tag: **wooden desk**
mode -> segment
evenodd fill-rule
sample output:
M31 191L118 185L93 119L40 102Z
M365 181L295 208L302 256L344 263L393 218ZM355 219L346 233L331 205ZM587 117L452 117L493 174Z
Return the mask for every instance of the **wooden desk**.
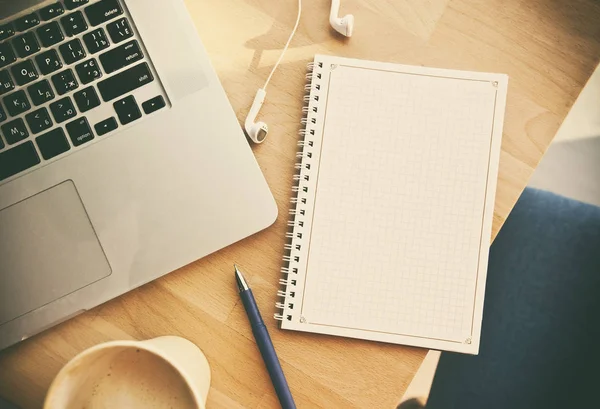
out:
M503 72L510 76L508 102L493 232L497 233L569 109L598 62L600 54L600 6L592 0L376 0L343 0L342 13L352 12L356 17L355 36L348 42L333 33L328 24L329 1L305 0L301 26L282 65L272 80L260 118L269 124L271 131L267 142L253 149L279 205L280 215L275 225L265 231L84 314L0 353L0 394L27 408L40 407L47 387L63 364L83 349L111 339L145 339L172 333L191 339L204 350L212 367L212 386L208 400L210 408L272 408L278 405L235 289L232 270L234 260L245 268L265 318L273 314L292 180L292 174L301 110L305 68L316 52L385 61L459 69ZM394 408L427 351L421 349L306 334L280 331L272 319L266 319L299 407ZM257 89L262 86L287 37L296 17L296 0L187 0L188 7L240 121L244 119Z

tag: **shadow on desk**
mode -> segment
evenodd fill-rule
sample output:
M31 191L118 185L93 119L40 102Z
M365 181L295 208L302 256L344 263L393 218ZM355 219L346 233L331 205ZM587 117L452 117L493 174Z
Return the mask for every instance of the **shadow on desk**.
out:
M13 404L4 400L0 397L0 409L20 409L15 405Z

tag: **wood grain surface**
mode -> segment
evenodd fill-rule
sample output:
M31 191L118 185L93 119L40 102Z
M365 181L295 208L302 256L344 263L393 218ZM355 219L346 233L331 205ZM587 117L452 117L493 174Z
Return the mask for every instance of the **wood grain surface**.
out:
M354 37L347 41L328 27L329 0L305 0L300 28L282 64L272 79L260 118L270 125L268 141L253 150L276 198L280 214L275 224L266 230L66 322L0 353L0 395L26 408L39 408L50 382L62 366L77 353L97 343L115 339L146 339L170 333L186 337L202 348L211 364L213 377L207 408L278 408L276 397L256 346L234 284L232 262L238 262L246 272L272 336L299 408L391 408L395 407L427 351L415 348L278 330L272 317L281 263L303 93L305 66L318 53L444 68L498 72L510 75L507 109L494 220L495 236L575 99L596 66L600 52L600 4L593 0L343 0L341 14L354 13L356 20ZM185 0L192 17L240 121L244 119L258 88L262 86L294 24L297 4L295 0Z

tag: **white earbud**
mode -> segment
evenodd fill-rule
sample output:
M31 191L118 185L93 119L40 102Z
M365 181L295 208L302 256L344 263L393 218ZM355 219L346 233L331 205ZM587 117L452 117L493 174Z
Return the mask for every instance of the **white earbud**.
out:
M330 15L330 23L333 28L339 33L347 37L351 37L353 32L354 21L354 17L352 14L348 14L343 17L342 18L338 17L340 5L340 0L332 0Z
M273 67L263 87L257 91L257 92L250 110L245 121L244 128L249 138L254 142L258 144L262 143L265 140L268 133L268 127L266 123L262 122L255 122L257 116L264 102L266 95L266 89L274 73L281 62L285 53L287 50L293 37L297 30L300 21L302 8L302 0L298 0L298 12L296 21L291 33L277 61Z
M266 91L261 87L257 92L250 110L246 118L244 126L246 132L249 138L254 142L258 144L262 143L265 140L268 133L268 127L266 123L262 122L255 122L257 116L264 102L266 95Z
M258 114L265 100L266 94L266 89L275 71L281 62L286 51L287 50L300 22L302 6L302 0L298 0L298 12L296 21L291 33L277 61L273 67L263 87L257 91L253 103L244 123L244 128L247 135L253 142L260 144L265 140L268 133L268 127L266 123L262 122L255 122ZM332 0L330 15L330 24L339 33L347 37L351 37L353 32L354 20L354 16L349 14L339 19L338 15L340 6L340 0Z

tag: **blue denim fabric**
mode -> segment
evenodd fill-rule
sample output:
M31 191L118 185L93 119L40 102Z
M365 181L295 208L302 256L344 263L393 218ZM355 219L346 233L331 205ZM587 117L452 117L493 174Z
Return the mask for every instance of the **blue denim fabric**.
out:
M522 195L491 248L485 300L480 351L478 357L443 352L426 409L442 409L600 408L600 240L600 208L568 199L543 191L528 189Z

